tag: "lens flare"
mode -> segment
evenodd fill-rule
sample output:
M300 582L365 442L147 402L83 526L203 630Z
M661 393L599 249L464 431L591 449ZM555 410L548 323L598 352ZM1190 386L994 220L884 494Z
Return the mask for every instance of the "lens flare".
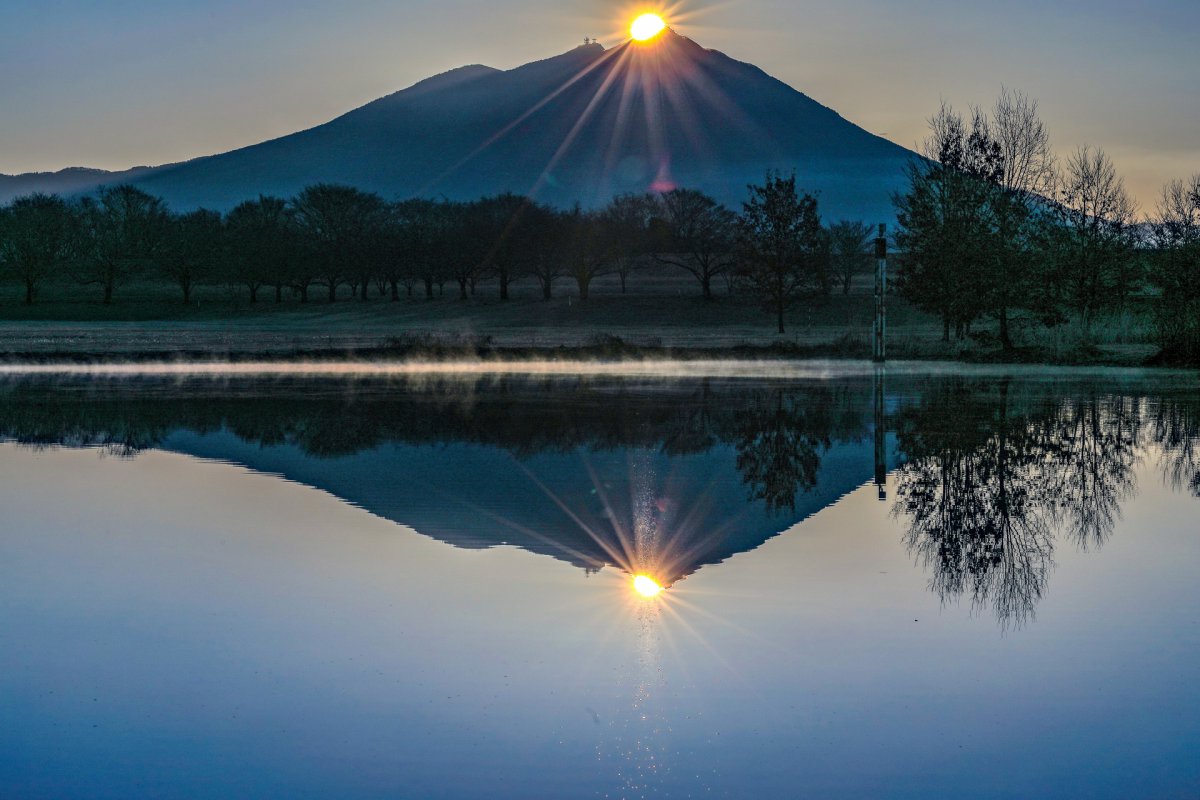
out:
M666 28L666 23L658 14L646 13L636 18L631 25L630 34L633 39L639 41L646 41L655 37Z
M633 587L636 592L644 597L651 598L656 596L664 589L655 580L645 575L636 575L633 580Z

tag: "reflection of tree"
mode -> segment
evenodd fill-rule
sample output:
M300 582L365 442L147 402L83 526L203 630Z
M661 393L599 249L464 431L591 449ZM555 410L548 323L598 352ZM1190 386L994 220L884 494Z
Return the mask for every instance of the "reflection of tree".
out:
M776 514L795 509L798 496L816 486L825 453L832 442L861 440L870 430L872 391L870 378L832 382L741 381L721 379L650 381L579 376L566 378L396 379L347 380L290 378L218 381L0 380L0 436L30 445L93 445L123 456L160 444L176 431L232 433L244 441L268 446L289 445L317 458L349 455L389 444L430 445L461 442L501 448L520 458L542 453L638 449L678 456L728 448L736 454L736 469L751 498ZM932 571L931 586L946 601L967 596L975 605L992 607L1005 623L1019 623L1034 612L1053 564L1055 535L1062 530L1077 548L1098 548L1113 534L1123 503L1136 493L1135 471L1140 459L1154 453L1168 485L1200 496L1200 394L1188 387L1150 395L1144 390L1116 392L1082 383L1052 386L1034 381L984 382L957 378L893 382L893 398L905 399L891 417L903 463L898 469L895 513L907 521L906 541L914 555ZM863 477L871 475L869 457L862 462Z
M737 441L737 466L750 490L750 498L764 501L770 511L794 510L797 490L812 490L816 482L820 459L819 450L828 447L829 442L812 436L805 428L805 415L782 390L775 390L759 412L747 415Z
M1041 596L1053 561L1053 504L1045 483L1037 479L1044 457L1036 431L1011 413L1008 383L1001 384L998 390L958 385L934 388L918 409L903 413L899 430L900 446L908 459L898 471L896 510L910 519L905 543L933 573L931 588L945 600L968 595L976 606L992 605L1002 622L1020 623L1029 617Z
M797 493L813 490L817 481L822 453L829 448L833 439L847 440L860 438L866 434L865 417L867 397L821 386L810 386L802 389L778 387L752 395L753 401L741 409L730 437L737 447L737 466L753 500L763 500L771 512L794 511Z
M793 507L796 493L815 484L819 453L833 437L849 439L863 435L869 388L865 383L832 390L818 386L782 388L779 383L708 380L642 383L615 379L561 378L491 378L478 380L402 380L350 381L279 379L187 382L181 385L151 381L76 382L28 381L0 384L0 435L25 443L63 443L102 445L130 454L158 444L174 431L229 431L245 441L268 446L291 445L316 458L347 456L393 442L413 445L467 442L507 449L521 459L538 453L641 448L677 455L706 452L720 445L735 446L746 483L773 511Z
M1151 405L1149 425L1153 441L1158 444L1162 451L1161 467L1165 480L1176 491L1186 490L1200 499L1200 400L1194 396L1184 398L1163 398Z
M1120 517L1122 504L1137 493L1135 469L1146 450L1147 438L1161 446L1164 475L1175 488L1189 487L1200 497L1200 403L1192 392L1179 397L1101 392L1087 385L1049 391L1005 381L997 385L956 381L934 384L917 405L900 411L897 422L899 447L906 460L899 469L895 513L909 519L905 542L932 572L931 587L946 601L968 595L976 606L991 606L1003 624L1019 624L1031 616L1053 566L1054 536L1061 531L1080 549L1098 548L1107 541Z
M1131 398L1115 396L1098 396L1093 392L1066 399L1046 424L1044 446L1047 458L1044 478L1073 540L1082 548L1101 546L1110 535L1120 515L1120 505L1136 493L1134 469L1138 459L1140 424L1138 404Z

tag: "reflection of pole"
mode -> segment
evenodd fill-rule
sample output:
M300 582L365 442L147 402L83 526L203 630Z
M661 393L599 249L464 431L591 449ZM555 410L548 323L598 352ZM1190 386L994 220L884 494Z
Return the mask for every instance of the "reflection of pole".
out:
M875 311L873 331L873 361L882 362L886 360L886 304L887 282L887 256L886 225L881 223L879 227L879 234L875 242L876 271L875 280Z
M887 496L886 478L887 474L886 455L885 381L885 367L877 366L875 370L874 391L874 482L877 488L879 501L886 500Z

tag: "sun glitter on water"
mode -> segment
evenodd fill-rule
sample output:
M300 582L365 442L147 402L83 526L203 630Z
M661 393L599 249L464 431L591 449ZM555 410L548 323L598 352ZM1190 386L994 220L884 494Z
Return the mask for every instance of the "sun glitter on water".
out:
M666 28L666 23L658 14L646 13L636 18L631 25L630 32L632 39L639 41L646 41L655 37Z
M636 592L644 597L651 598L656 596L664 589L655 580L645 575L636 575L633 580L633 587Z

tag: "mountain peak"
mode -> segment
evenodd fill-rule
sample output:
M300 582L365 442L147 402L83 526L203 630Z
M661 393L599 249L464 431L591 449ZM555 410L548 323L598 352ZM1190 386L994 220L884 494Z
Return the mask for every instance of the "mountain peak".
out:
M158 168L132 177L135 184L166 199L174 208L226 208L263 192L288 197L315 182L344 183L394 199L414 196L464 199L510 191L561 206L603 204L615 194L682 186L699 189L734 207L744 199L747 184L759 182L767 170L795 171L802 189L819 194L825 216L882 220L891 219L890 194L903 184L903 167L913 154L858 127L756 67L711 50L669 28L648 42L625 42L610 49L591 41L554 56L502 71L476 63L441 73L310 129L231 152Z

